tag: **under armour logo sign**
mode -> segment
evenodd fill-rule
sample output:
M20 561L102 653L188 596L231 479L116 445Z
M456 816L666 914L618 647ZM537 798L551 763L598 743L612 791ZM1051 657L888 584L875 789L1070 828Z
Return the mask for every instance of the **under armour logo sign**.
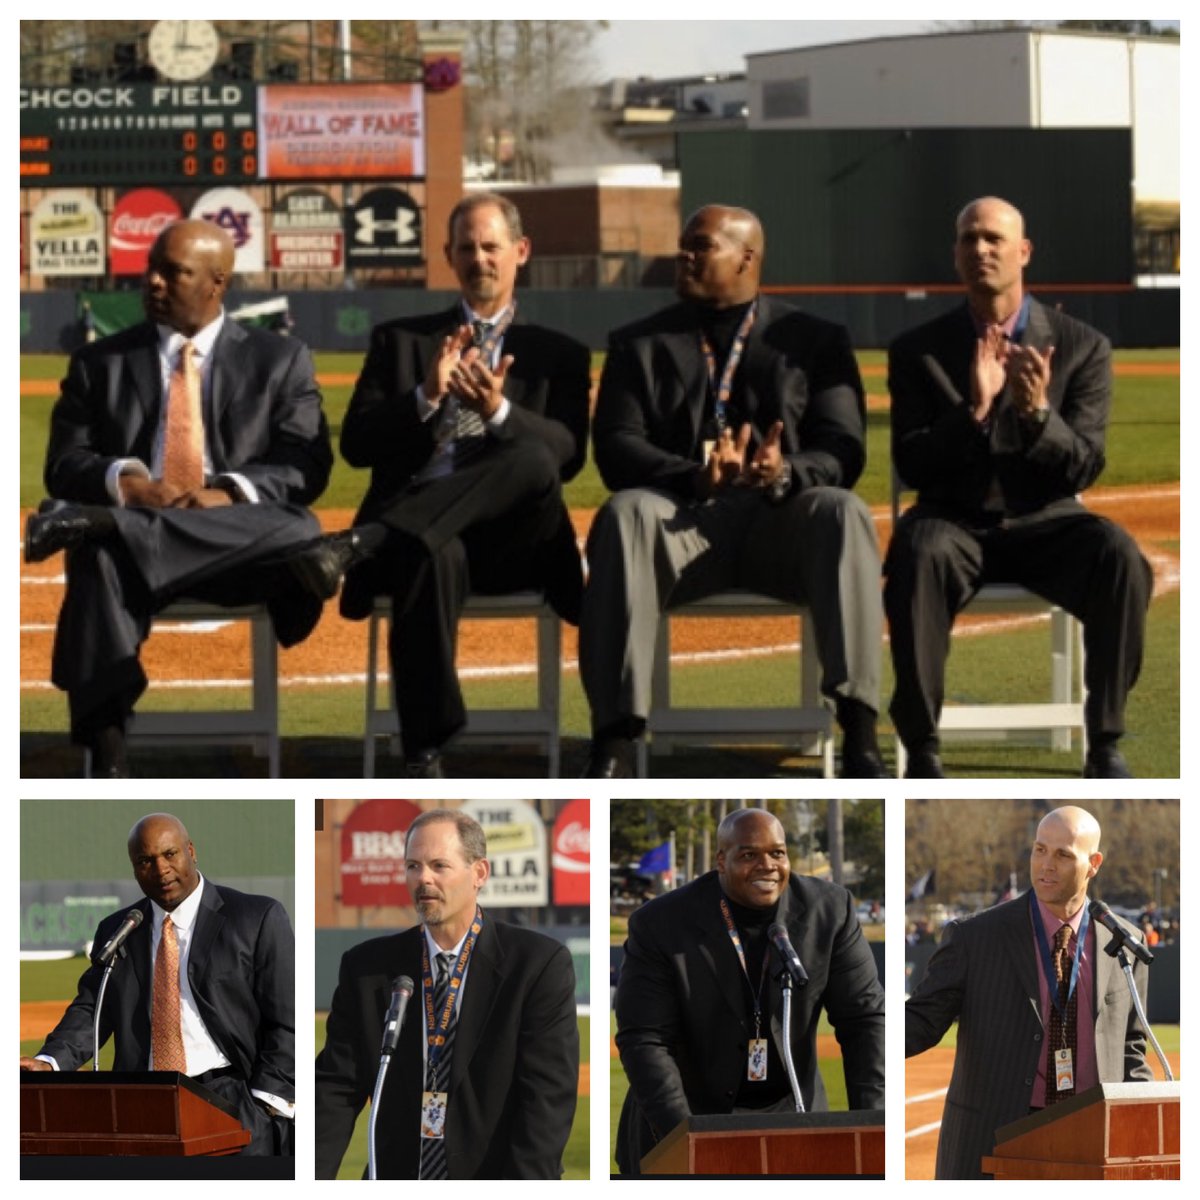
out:
M392 219L380 219L374 209L361 209L354 214L357 226L354 237L356 242L365 243L374 243L377 232L394 234L396 244L406 244L416 240L414 229L416 222L416 214L398 207L392 210L394 215Z

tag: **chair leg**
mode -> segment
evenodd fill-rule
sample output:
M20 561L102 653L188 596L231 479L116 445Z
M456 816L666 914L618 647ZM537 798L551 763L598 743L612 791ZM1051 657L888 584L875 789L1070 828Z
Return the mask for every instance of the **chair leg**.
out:
M377 612L372 612L369 620L367 666L365 686L365 707L363 765L363 779L375 778L375 720L377 689L377 677L379 626L380 619Z

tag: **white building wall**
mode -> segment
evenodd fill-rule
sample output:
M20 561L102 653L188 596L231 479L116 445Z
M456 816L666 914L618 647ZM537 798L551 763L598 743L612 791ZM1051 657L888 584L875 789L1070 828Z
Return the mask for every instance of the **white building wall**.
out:
M896 38L747 56L750 130L923 127L1132 127L1135 168L1135 200L1180 201L1180 43L1028 31L997 31ZM768 120L763 109L765 83L807 79L809 112L807 116Z
M1028 126L1031 120L1032 91L1027 32L1018 31L887 39L747 57L747 70L750 86L749 129L766 129L997 126ZM801 78L809 79L810 117L768 121L764 114L763 84L767 81Z
M1134 44L1134 86L1133 93L1135 176L1135 198L1140 201L1179 202L1181 197L1181 131L1180 51L1178 45L1160 45L1142 40Z
M1032 124L1037 127L1128 127L1132 124L1129 43L1123 39L1103 39L1034 33L1030 45L1034 66L1034 76L1040 83L1040 103L1035 104Z

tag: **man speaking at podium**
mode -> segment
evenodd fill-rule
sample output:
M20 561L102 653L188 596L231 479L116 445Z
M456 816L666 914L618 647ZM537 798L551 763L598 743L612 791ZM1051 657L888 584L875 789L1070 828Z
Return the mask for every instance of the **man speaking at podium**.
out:
M795 990L790 1027L794 1064L807 1112L829 1107L817 1068L816 1029L824 1008L840 1043L850 1109L884 1108L884 995L849 892L839 886L791 873L782 824L765 810L748 808L731 812L718 826L717 868L676 891L660 896L632 914L616 996L617 1043L629 1085L617 1133L616 1156L622 1175L639 1174L642 1156L691 1115L796 1111L783 1056L780 982L767 930L780 923L808 975L808 984Z
M936 1175L939 1179L991 1178L982 1173L981 1158L993 1152L996 1129L1101 1083L1153 1079L1145 1060L1145 1039L1117 961L1101 951L1108 934L1096 930L1088 914L1087 886L1101 866L1100 826L1091 812L1067 805L1050 812L1039 822L1030 856L1031 890L1015 899L945 926L940 944L905 1010L905 1053L907 1058L936 1046L953 1021L958 1020L957 1047L939 1135ZM1146 967L1135 961L1133 974L1144 1004L1147 980ZM1121 922L1130 938L1142 939L1134 927Z
M77 995L37 1056L19 1060L22 1070L77 1070L92 1058L94 1011L104 968L95 961L132 912L142 915L123 943L128 961L117 965L106 989L100 1028L101 1044L115 1038L114 1071L178 1071L232 1104L252 1140L240 1153L251 1155L293 1154L291 1129L294 1104L294 937L284 908L275 900L216 885L199 874L194 847L181 821L169 814L150 814L135 823L127 843L134 875L147 900L102 920L93 943L93 963L79 981Z
M559 1179L576 1105L579 1065L574 968L566 946L542 933L497 921L481 910L476 897L490 875L484 829L465 812L429 810L412 822L405 844L406 881L422 923L401 933L363 942L344 954L327 1024L327 1040L316 1062L316 1178L335 1178L358 1116L374 1090L390 991L402 975L417 983L381 1096L376 1130L378 1179Z

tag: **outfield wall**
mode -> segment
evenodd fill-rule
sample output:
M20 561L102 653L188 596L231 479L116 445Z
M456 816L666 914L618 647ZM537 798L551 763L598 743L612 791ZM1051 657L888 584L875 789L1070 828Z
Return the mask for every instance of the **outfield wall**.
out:
M429 312L454 303L456 293L390 289L374 291L287 292L295 334L316 351L365 352L371 327L381 321ZM1180 290L1168 288L1119 291L1037 292L1038 298L1102 330L1118 348L1177 347L1180 343ZM596 350L604 349L611 330L674 302L674 294L668 289L610 290L525 290L518 292L521 318L568 332ZM882 348L900 333L962 302L958 294L892 291L836 292L785 294L784 299L814 314L849 326L853 344L860 348ZM20 294L20 348L23 353L53 353L74 350L84 339L73 291ZM231 292L227 302L229 309L271 298L276 293Z

